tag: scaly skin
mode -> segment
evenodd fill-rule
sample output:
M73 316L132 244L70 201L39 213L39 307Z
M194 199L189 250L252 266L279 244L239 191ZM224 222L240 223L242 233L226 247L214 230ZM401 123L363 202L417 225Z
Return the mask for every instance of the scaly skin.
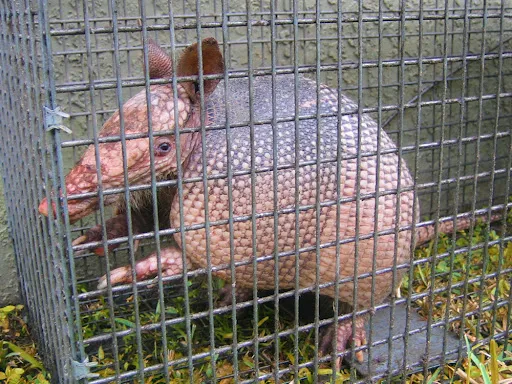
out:
M336 198L349 199L340 206L340 239L356 238L356 202L353 198L359 185L361 196L375 194L377 160L375 155L361 158L359 183L357 179L357 151L375 154L378 131L376 123L365 115L361 119L361 147L357 146L358 115L343 116L341 131L342 156L353 158L341 161L341 181L336 185L336 161L329 161L320 166L320 202L332 204L321 209L320 222L316 222L317 177L315 165L300 166L299 171L300 201L295 201L295 136L294 122L277 125L277 165L284 168L278 171L277 209L312 206L299 213L299 248L315 247L318 242L322 245L336 241ZM256 213L272 213L274 209L273 171L257 173L255 181L256 196L251 196L251 176L247 175L232 177L233 213L235 217L251 215L251 199L256 200ZM295 212L280 214L278 218L278 233L274 233L274 217L268 216L256 220L257 257L273 255L275 235L280 253L295 250ZM395 191L379 198L377 231L395 230L398 177L398 160L395 154L380 156L380 192ZM226 140L223 132L215 131L208 134L206 142L207 175L227 174ZM204 224L204 185L199 182L184 185L184 213L185 225ZM391 293L392 286L390 273L375 276L375 292L371 290L372 278L358 280L357 309L369 308L372 294L378 304ZM232 149L229 159L233 172L249 170L251 166L249 128L234 128L231 135ZM228 219L228 184L224 178L209 181L208 189L210 221ZM271 125L261 125L254 128L255 169L273 168ZM233 224L235 261L252 260L252 221L247 221ZM213 227L210 234L211 257L215 264L229 264L229 228L227 224ZM299 162L316 159L316 120L306 120L299 123ZM338 121L334 117L322 119L320 160L334 159L337 145L336 132ZM205 267L206 234L204 230L186 231L187 252L193 265ZM277 96L278 116L286 116L293 108L292 77L278 77ZM376 264L377 271L393 266L395 235L378 236ZM320 284L332 282L336 279L336 247L332 246L320 250ZM300 288L315 286L316 251L300 253ZM374 229L375 198L369 198L359 203L359 236L370 235ZM299 97L302 115L314 114L316 109L315 83L300 78ZM340 246L340 278L354 277L355 259L355 242L347 242ZM295 286L295 256L282 256L279 267L279 288L290 289ZM374 240L370 238L358 242L359 274L372 272ZM258 288L271 290L274 286L274 260L258 263L257 276ZM399 225L403 227L412 225L413 192L400 193L401 212ZM411 231L403 231L398 234L397 264L405 262L410 255ZM236 98L230 98L229 104L233 110L241 110L245 102L241 90L248 89L246 80L231 82L232 91L228 95L236 94ZM337 93L329 88L321 88L321 113L337 112ZM203 176L201 148L191 153L190 163L185 172L184 178ZM236 284L242 288L252 286L254 272L251 264L236 268ZM346 321L338 327L338 351L343 351L352 336L351 321ZM255 120L270 118L271 102L267 97L255 104ZM354 303L353 284L349 282L341 285L338 299L349 304ZM359 321L354 345L365 344L364 321ZM177 200L171 209L171 227L180 226ZM412 186L412 179L402 162L401 187ZM381 132L380 140L383 148L394 149L394 145L385 133ZM256 89L271 89L269 78L258 79ZM357 110L356 104L345 98L342 104L345 110ZM228 282L232 273L227 269L215 273ZM321 289L322 294L335 297L334 287ZM329 345L333 332L326 332L326 338ZM316 225L320 225L320 239L316 238ZM235 123L237 116L234 112L231 122Z
M340 241L339 278L350 278L357 274L371 273L374 265L377 271L407 262L410 256L411 230L400 230L395 237L395 228L409 228L416 221L412 214L416 202L412 190L413 181L405 163L399 161L395 145L369 116L357 114L357 105L343 95L338 111L338 92L323 85L319 86L321 114L342 114L340 127L337 116L301 119L296 127L294 121L276 123L275 136L271 124L254 124L254 141L247 123L252 106L254 122L272 120L272 104L276 109L277 118L292 117L295 105L293 75L276 76L276 84L272 84L270 77L255 77L254 82L254 106L249 105L249 85L247 79L230 79L226 91L223 83L215 90L219 80L205 80L204 87L207 104L206 125L223 125L227 112L231 125L243 125L230 128L231 147L228 152L225 130L207 130L205 142L206 153L202 152L201 132L184 133L180 136L181 158L176 159L174 135L155 137L155 145L151 149L147 138L126 141L129 185L150 183L151 178L149 152L154 150L156 175L160 179L170 179L176 174L177 160L181 161L183 172L183 219L185 226L199 225L199 229L185 230L187 269L206 268L205 194L208 198L209 222L225 221L210 227L211 263L215 266L229 265L232 250L236 262L248 262L235 268L235 281L231 281L230 267L213 272L219 277L236 286L238 292L248 292L256 278L259 289L273 289L275 285L274 247L277 240L279 289L295 288L295 249L299 248L300 288L336 281L336 230L339 226ZM151 86L152 127L155 132L174 129L174 106L179 106L180 127L200 127L198 88L189 82L178 84L179 101L174 100L171 85ZM358 293L355 298L353 281L341 284L337 293L339 300L362 309L370 308L372 296L378 305L393 291L391 272L358 279ZM97 180L94 147L90 147L66 179L67 195L97 190ZM100 144L102 184L105 189L124 186L121 143ZM144 90L125 103L123 113L127 134L148 132L146 96ZM317 112L316 99L317 85L313 81L298 77L298 97L301 116L315 116ZM341 322L336 335L338 352L344 351L350 341L357 346L365 344L364 319L356 321L355 340L352 340L352 321ZM183 246L181 236L175 235L177 246L162 250L161 259L164 275L180 275L183 270L181 250ZM215 41L207 38L203 43L203 69L205 74L223 73L222 57ZM162 50L150 43L150 77L169 77L172 73L172 63ZM167 207L164 216L170 211L166 225L176 229L181 225L178 195L158 196L159 204ZM74 222L98 208L97 197L85 200L69 200L70 221ZM177 67L177 75L185 76L197 74L197 47L191 46L185 50ZM157 256L153 254L135 265L137 280L154 276L157 272ZM110 276L111 284L132 282L130 266L115 269ZM103 127L100 136L120 135L119 115L117 111ZM227 220L230 216L228 195L231 186L234 243L231 249ZM152 230L152 215L134 200L137 210L132 215L144 215L148 230ZM256 222L256 256L252 252L252 200L255 204ZM336 178L338 130L342 155L340 180ZM321 346L325 350L334 336L333 327L325 333ZM334 285L322 289L321 293L335 298ZM317 245L321 246L319 262L319 281L316 281ZM271 257L257 264L257 270L253 270L253 257ZM105 203L124 205L122 198L108 198ZM48 203L45 199L40 206L40 213L48 215ZM295 227L295 206L299 206L299 228ZM93 229L84 241L99 240ZM276 233L273 214L275 206L279 212ZM231 184L227 178L228 162L234 175ZM337 199L341 201L339 223L336 219ZM201 180L205 172L208 178L206 192ZM107 282L103 276L98 288L106 288ZM250 172L255 168L254 193ZM316 205L318 199L321 205L318 223ZM379 234L375 245L373 234L376 225ZM279 167L275 186L273 166ZM276 93L276 100L271 100L272 85ZM376 155L378 142L384 154ZM396 283L401 280L402 270L397 273ZM320 149L317 148L317 131L320 136ZM294 201L297 187L299 200ZM298 176L294 167L299 162ZM297 230L299 243L294 242ZM318 155L322 164L316 165ZM376 200L377 180L379 196Z

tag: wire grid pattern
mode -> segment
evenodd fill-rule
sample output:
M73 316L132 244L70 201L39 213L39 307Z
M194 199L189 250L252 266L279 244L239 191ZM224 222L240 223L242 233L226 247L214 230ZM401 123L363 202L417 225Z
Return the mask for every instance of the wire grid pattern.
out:
M37 210L41 198L57 196L64 187L63 177L87 145L100 145L97 133L108 117L135 93L163 80L149 80L140 59L147 56L147 38L151 36L176 59L176 52L201 38L212 35L221 43L225 61L225 79L258 75L304 74L348 94L361 107L353 113L370 113L398 146L398 156L405 159L415 178L414 191L421 201L421 226L482 213L490 214L510 207L511 134L508 122L511 116L511 8L503 1L483 2L419 1L419 6L402 0L371 7L360 1L349 5L295 1L272 3L184 2L80 1L71 2L38 0L3 2L0 9L1 79L3 137L2 164L10 231L15 245L24 298L46 364L57 382L74 382L77 374L72 364L94 357L100 345L112 358L109 376L82 378L83 382L142 381L158 372L168 383L172 371L182 371L193 383L194 373L208 358L213 367L211 382L233 377L239 382L273 379L277 382L298 376L303 367L312 369L331 356L301 362L298 343L300 333L313 332L317 352L320 326L333 322L331 318L320 320L319 287L312 287L314 320L304 325L299 322L298 288L295 292L273 293L227 308L214 308L215 289L211 269L186 271L185 276L160 278L153 289L147 282L95 291L98 278L116 266L135 262L134 241L143 241L138 254L162 248L171 235L184 236L181 229L158 230L157 201L153 201L155 231L135 235L131 229L126 239L108 241L123 246L101 259L90 253L78 254L70 242L94 223L104 223L111 213L104 206L105 196L117 192L129 197L129 190L105 191L99 188L100 207L96 217L71 226L67 217L67 198L60 199L54 218L42 219ZM253 333L258 336L259 304L267 302L273 307L272 320L277 331L272 334L236 340L240 308L253 308ZM233 358L233 373L224 377L214 367L218 358L243 352L253 352L255 368L244 373ZM295 364L265 359L261 351L280 355L280 341L293 336ZM216 316L230 314L232 338L223 344L213 337ZM155 332L161 362L143 366L147 348L142 335ZM294 327L280 329L281 300L293 298ZM180 352L169 350L167 340L175 327L185 334ZM174 184L182 197L184 180L157 183L154 171L150 187L155 197L157 189ZM73 129L70 136L60 130L55 115L44 110L60 109L71 116L60 123ZM390 301L391 309L401 302L413 309L415 301L433 292L424 292ZM191 343L198 323L207 327L209 336L199 347ZM128 344L134 345L139 365L124 366L122 360ZM447 314L442 321L435 321L429 313L427 330L460 320ZM170 300L179 300L185 311L177 315L162 310ZM501 254L508 238L503 232L500 239L469 247L476 250L498 243ZM206 299L192 295L201 275L206 277ZM106 330L94 335L87 332L92 323L104 321ZM486 311L512 306L506 299L499 297ZM417 364L426 372L434 357L427 352L424 362ZM288 118L299 121L298 102ZM390 341L391 335L383 335L382 340L368 340L369 344ZM148 313L158 314L147 323L140 320ZM372 377L390 378L401 370ZM476 315L466 307L460 317ZM449 260L453 255L448 252L435 256ZM248 126L261 124L250 115ZM123 135L105 141L127 141ZM429 260L414 260L414 265L428 264ZM224 128L229 138L230 123ZM498 269L497 275L511 272ZM229 216L230 227L236 217ZM232 176L228 168L228 184Z

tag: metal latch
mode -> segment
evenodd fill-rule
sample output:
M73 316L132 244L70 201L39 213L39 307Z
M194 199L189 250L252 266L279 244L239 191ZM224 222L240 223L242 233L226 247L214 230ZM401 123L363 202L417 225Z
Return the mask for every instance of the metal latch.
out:
M86 378L96 378L100 376L98 373L91 373L89 368L97 366L99 364L96 362L89 362L88 358L86 357L83 362L72 360L72 364L74 376L75 379L78 380Z
M71 129L64 125L62 123L63 118L70 118L70 115L60 110L60 107L56 107L55 109L51 109L45 106L44 107L46 130L49 131L56 129L58 129L70 134L72 133Z

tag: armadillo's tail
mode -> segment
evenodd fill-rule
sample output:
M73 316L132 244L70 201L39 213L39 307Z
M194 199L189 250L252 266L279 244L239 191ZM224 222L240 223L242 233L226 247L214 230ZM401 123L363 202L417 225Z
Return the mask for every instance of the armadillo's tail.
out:
M431 222L423 226L417 228L416 246L426 243L435 237L436 233L442 233L446 234L453 233L455 229L458 231L467 229L475 225L478 221L486 223L491 223L499 220L503 218L503 213L494 213L489 217L487 212L481 212L474 215L475 216L466 213L458 215L454 221L454 217L449 217L441 219L436 232L435 223Z

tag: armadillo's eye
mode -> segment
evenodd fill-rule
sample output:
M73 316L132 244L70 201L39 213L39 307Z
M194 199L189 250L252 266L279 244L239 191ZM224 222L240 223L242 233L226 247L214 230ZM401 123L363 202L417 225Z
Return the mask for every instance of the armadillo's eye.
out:
M159 156L162 156L170 152L171 148L172 148L170 143L165 141L158 144L158 145L155 152L156 152L155 154Z

